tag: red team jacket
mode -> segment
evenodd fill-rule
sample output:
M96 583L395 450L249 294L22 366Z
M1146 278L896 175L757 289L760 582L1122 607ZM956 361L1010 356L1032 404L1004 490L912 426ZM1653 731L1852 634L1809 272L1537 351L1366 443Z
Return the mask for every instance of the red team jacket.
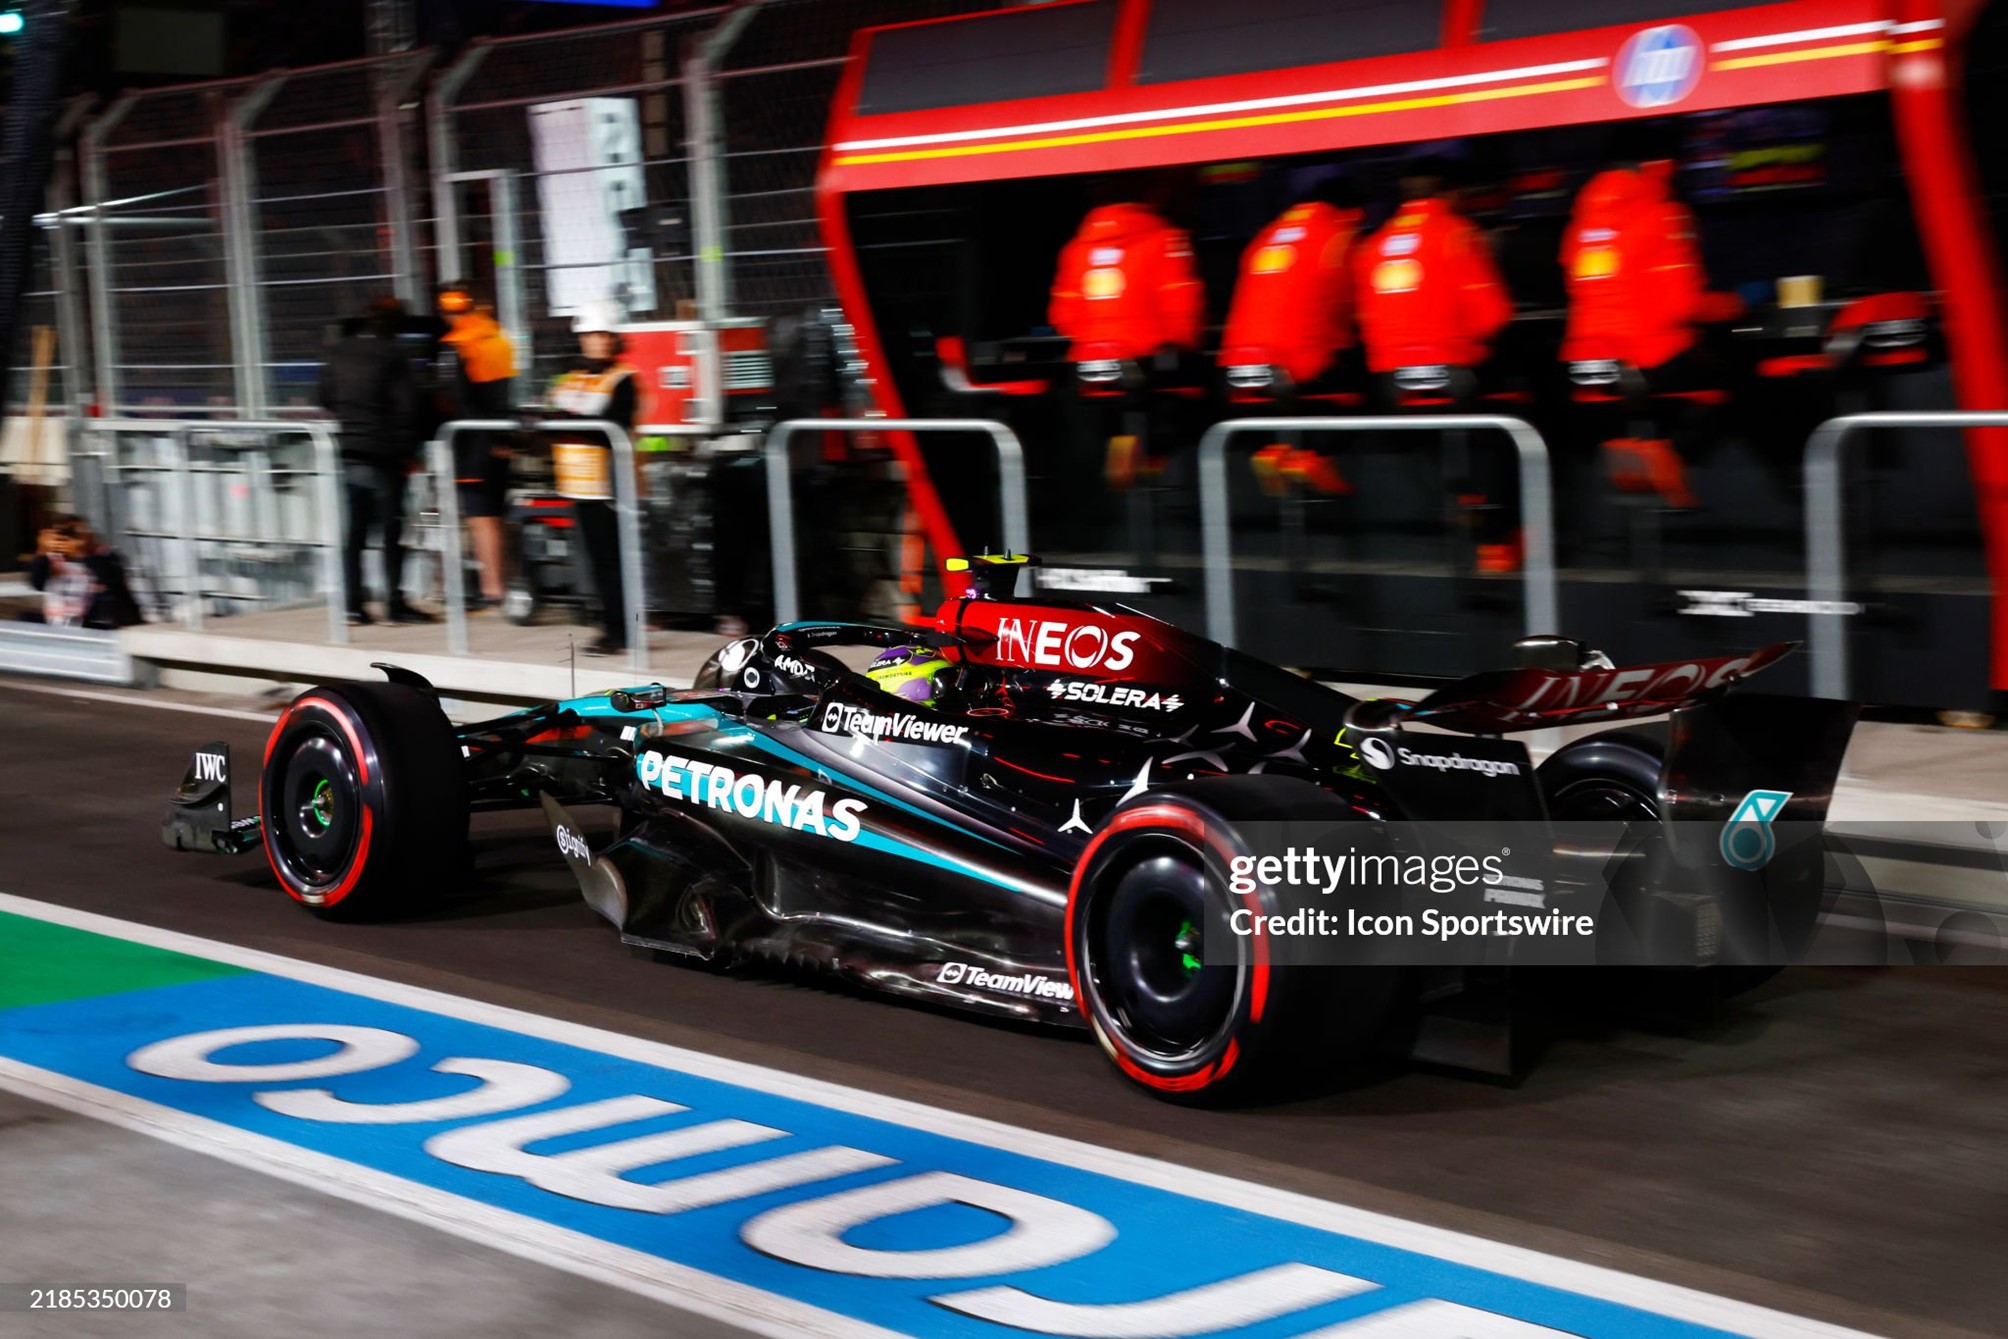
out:
M1491 340L1513 315L1512 304L1480 230L1447 203L1433 198L1404 203L1389 221L1355 251L1354 270L1360 329L1371 371L1390 372L1405 367L1444 365L1474 367L1487 359Z
M1049 319L1054 329L1071 340L1070 358L1145 358L1165 347L1188 351L1198 346L1205 301L1188 236L1143 204L1113 204L1092 209L1062 253L1051 293Z
M1309 382L1329 368L1340 351L1354 344L1351 251L1361 223L1361 213L1318 201L1294 206L1256 236L1245 250L1223 337L1221 363L1268 362L1281 366L1297 383Z
M1613 169L1592 178L1579 193L1560 254L1570 307L1561 357L1566 361L1616 359L1645 370L1658 367L1696 343L1696 324L1712 309L1690 212L1672 196L1666 172L1657 164L1641 170Z

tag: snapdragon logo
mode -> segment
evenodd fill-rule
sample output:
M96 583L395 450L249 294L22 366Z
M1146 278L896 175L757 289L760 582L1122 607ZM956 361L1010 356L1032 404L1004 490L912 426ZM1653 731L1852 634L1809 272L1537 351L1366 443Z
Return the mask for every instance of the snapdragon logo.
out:
M582 835L568 826L560 825L555 830L555 838L559 851L569 858L589 862L592 858L590 847Z
M825 710L820 727L824 732L850 735L878 742L893 741L928 743L957 743L965 740L969 727L929 719L911 713L878 713L862 707L840 702L833 703Z
M1075 996L1070 982L1031 972L1012 974L993 973L964 962L947 962L940 967L936 980L940 985L957 985L972 989L1022 997L1072 1002Z
M1396 765L1427 768L1441 772L1458 771L1476 771L1488 777L1521 775L1520 764L1510 761L1469 757L1459 752L1444 754L1424 753L1404 746L1394 745L1381 738L1370 736L1361 740L1357 750L1368 764L1380 770L1392 770Z
M848 797L830 802L823 791L747 773L736 774L729 768L676 755L649 751L636 758L636 773L643 786L685 803L737 814L741 817L844 842L854 842L861 830L860 816L868 810L866 802Z

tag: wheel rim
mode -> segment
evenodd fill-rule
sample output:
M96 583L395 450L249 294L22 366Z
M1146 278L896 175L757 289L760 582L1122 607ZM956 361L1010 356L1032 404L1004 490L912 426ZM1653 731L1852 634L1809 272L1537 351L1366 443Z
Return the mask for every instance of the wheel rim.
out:
M273 772L274 802L268 809L274 859L294 891L311 900L339 883L351 865L361 836L363 803L354 763L340 739L324 725L308 725Z
M1197 852L1181 843L1165 842L1111 874L1100 912L1088 926L1083 965L1102 1008L1103 1024L1127 1052L1175 1069L1210 1060L1230 1031L1236 1002L1236 968L1204 963L1202 927L1208 924L1206 874Z
M1660 816L1658 799L1619 779L1610 777L1589 777L1570 783L1549 798L1548 805L1551 818L1567 821L1657 821Z

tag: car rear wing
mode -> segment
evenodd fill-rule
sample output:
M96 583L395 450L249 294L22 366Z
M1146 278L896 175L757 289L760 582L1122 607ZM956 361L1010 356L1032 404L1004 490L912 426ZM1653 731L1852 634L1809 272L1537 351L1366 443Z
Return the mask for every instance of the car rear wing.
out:
M1740 655L1633 666L1564 669L1534 667L1475 674L1437 691L1404 713L1403 724L1420 723L1473 735L1492 735L1584 722L1613 722L1658 715L1717 696L1787 656L1797 644L1781 643Z

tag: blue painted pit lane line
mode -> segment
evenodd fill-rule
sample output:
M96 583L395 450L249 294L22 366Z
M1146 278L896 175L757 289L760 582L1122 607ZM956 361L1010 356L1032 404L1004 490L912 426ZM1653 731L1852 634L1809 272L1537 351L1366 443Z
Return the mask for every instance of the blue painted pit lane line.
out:
M1835 1339L1857 1333L1615 1271L838 1085L233 946L1 895L0 911L80 933L67 950L88 979L94 946L103 944L106 980L63 983L0 1010L0 1085L768 1335L1234 1336L1256 1339L1654 1339L1730 1333L1761 1339ZM136 970L135 944L191 965Z

